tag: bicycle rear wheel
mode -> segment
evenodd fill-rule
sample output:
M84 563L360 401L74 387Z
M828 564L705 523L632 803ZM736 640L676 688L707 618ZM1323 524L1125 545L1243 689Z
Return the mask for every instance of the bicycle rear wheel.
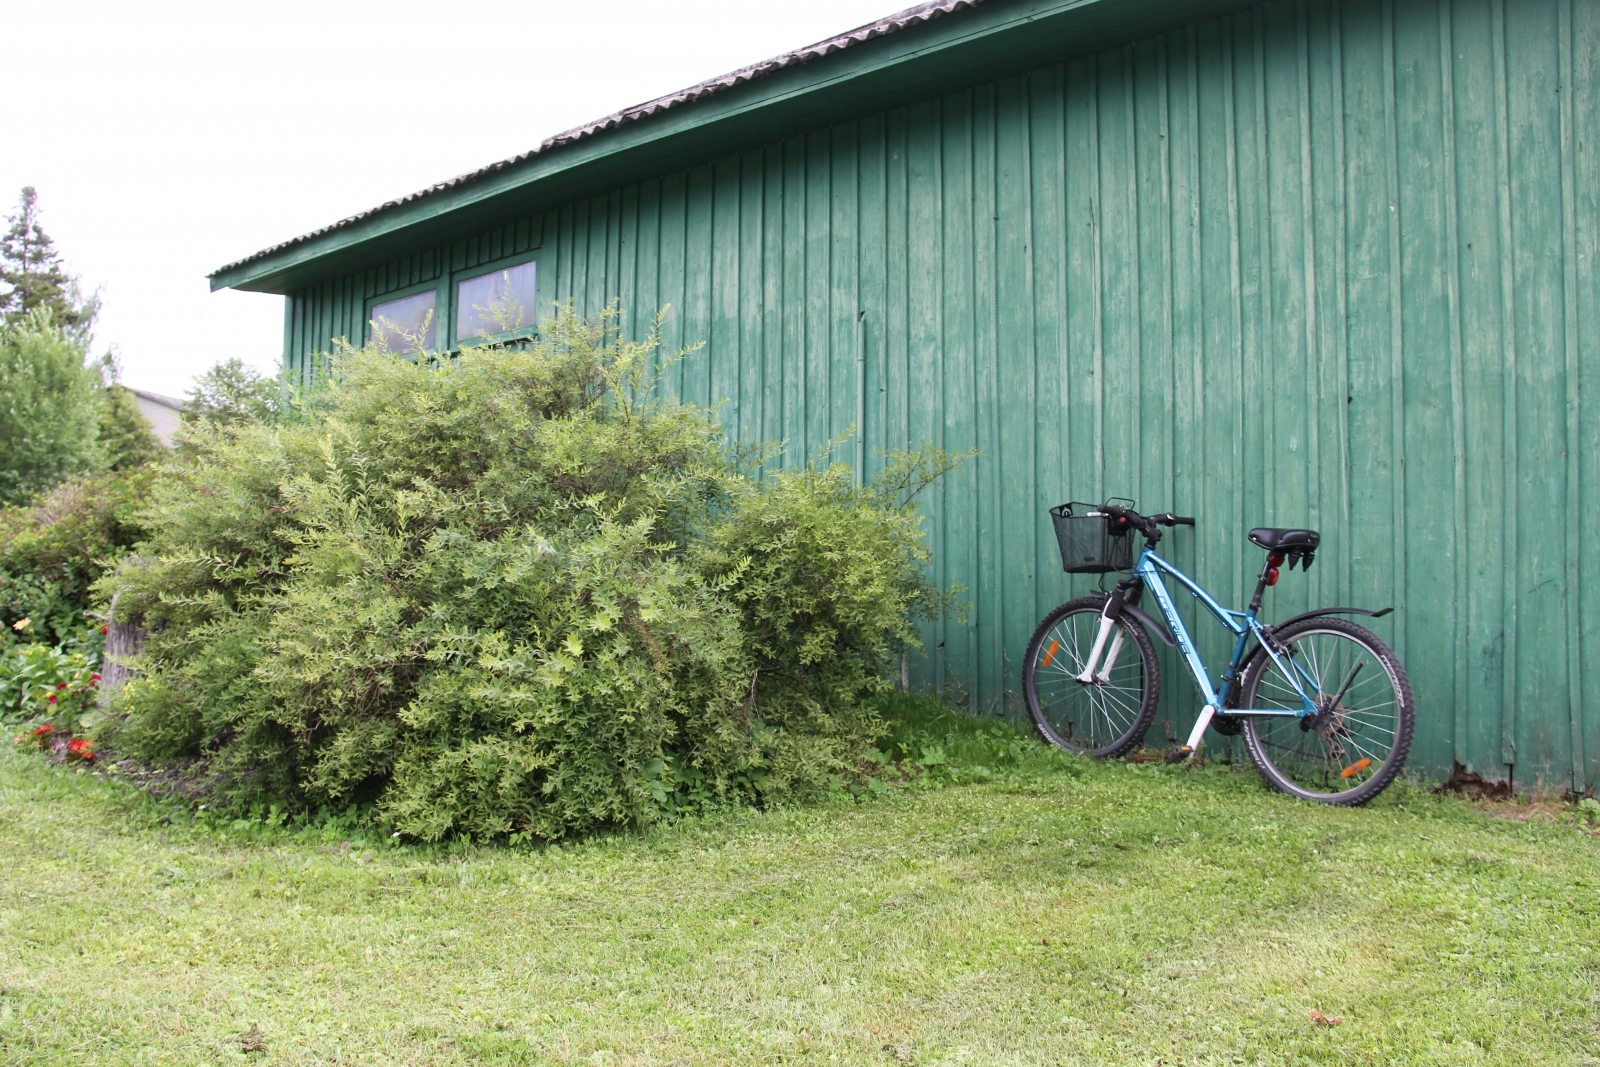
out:
M1047 741L1062 748L1100 758L1120 756L1139 745L1153 717L1159 690L1159 672L1151 639L1133 618L1125 614L1115 624L1093 680L1079 681L1099 630L1104 598L1088 596L1064 603L1048 613L1033 635L1024 657L1023 680L1027 708L1038 732Z
M1413 741L1415 713L1408 677L1392 650L1372 632L1342 619L1320 617L1286 627L1274 635L1287 652L1280 655L1319 710L1305 717L1245 717L1243 731L1248 751L1259 772L1274 789L1311 801L1344 806L1360 805L1378 795L1400 773ZM1265 652L1258 652L1246 670L1240 688L1239 707L1301 709L1301 698L1286 674Z

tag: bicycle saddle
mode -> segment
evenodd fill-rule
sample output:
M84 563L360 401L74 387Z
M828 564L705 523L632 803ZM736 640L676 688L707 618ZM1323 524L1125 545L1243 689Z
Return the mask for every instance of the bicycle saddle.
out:
M1251 530L1248 535L1250 541L1260 547L1269 551L1279 551L1298 550L1302 552L1311 552L1319 546L1320 536L1317 531L1301 529L1257 528Z

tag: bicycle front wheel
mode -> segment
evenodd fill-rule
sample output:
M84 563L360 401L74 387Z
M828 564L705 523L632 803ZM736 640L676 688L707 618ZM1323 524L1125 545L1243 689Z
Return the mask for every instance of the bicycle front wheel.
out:
M1245 717L1243 731L1248 751L1259 772L1273 788L1306 800L1344 806L1360 805L1378 795L1400 773L1412 743L1415 714L1409 679L1394 653L1376 634L1345 620L1321 616L1276 631L1275 637L1285 651L1279 657L1317 708L1315 715ZM1239 707L1296 710L1304 707L1295 685L1266 651L1258 651L1241 680Z
M1027 708L1038 732L1047 741L1062 748L1100 758L1121 756L1140 744L1153 717L1159 690L1159 672L1151 639L1132 617L1125 614L1115 622L1094 674L1085 678L1087 660L1099 632L1104 599L1086 596L1058 606L1045 617L1033 635L1024 657L1023 680Z

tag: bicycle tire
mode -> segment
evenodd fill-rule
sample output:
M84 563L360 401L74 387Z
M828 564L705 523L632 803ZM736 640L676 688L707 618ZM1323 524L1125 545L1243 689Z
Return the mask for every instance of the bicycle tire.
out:
M1317 720L1277 717L1245 717L1243 733L1251 759L1266 782L1275 790L1309 801L1340 806L1360 806L1377 796L1400 774L1413 741L1416 709L1407 674L1392 650L1376 634L1347 620L1318 616L1274 632L1274 639L1317 681ZM1241 681L1239 706L1247 708L1304 707L1272 658L1263 651L1254 656ZM1371 663L1383 672L1359 675ZM1372 686L1382 677L1388 688ZM1391 738L1385 749L1382 738L1386 733Z
M1159 693L1160 677L1154 647L1147 633L1135 619L1125 613L1115 624L1123 634L1123 645L1108 677L1101 683L1076 682L1098 629L1104 598L1091 596L1068 601L1046 614L1031 638L1024 659L1024 696L1035 729L1045 741L1067 750L1101 758L1122 756L1140 744L1153 718ZM1136 656L1126 655L1129 642Z

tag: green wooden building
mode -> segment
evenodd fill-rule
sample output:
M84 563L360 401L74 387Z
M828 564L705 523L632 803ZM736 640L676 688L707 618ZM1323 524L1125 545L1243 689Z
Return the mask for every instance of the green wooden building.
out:
M1558 790L1595 784L1600 763L1600 492L1600 0L941 0L552 138L534 151L430 188L223 267L211 285L285 296L284 362L299 370L336 338L367 339L375 317L402 323L432 308L438 347L475 335L474 294L505 274L530 308L569 300L588 313L618 298L636 329L669 303L668 343L707 341L668 384L685 398L722 403L727 428L741 439L786 439L792 463L855 424L868 475L886 448L928 441L981 454L925 502L939 582L966 586L970 611L933 628L913 680L980 709L1016 713L1021 653L1040 614L1093 581L1063 575L1045 509L1064 500L1120 495L1199 517L1199 528L1168 537L1177 562L1240 604L1259 554L1244 539L1248 526L1309 524L1325 536L1316 568L1281 583L1268 602L1279 617L1316 603L1397 607L1378 627L1408 663L1420 707L1414 766L1441 773L1457 762L1488 777ZM1182 736L1197 703L1171 661L1164 711L1150 737Z

